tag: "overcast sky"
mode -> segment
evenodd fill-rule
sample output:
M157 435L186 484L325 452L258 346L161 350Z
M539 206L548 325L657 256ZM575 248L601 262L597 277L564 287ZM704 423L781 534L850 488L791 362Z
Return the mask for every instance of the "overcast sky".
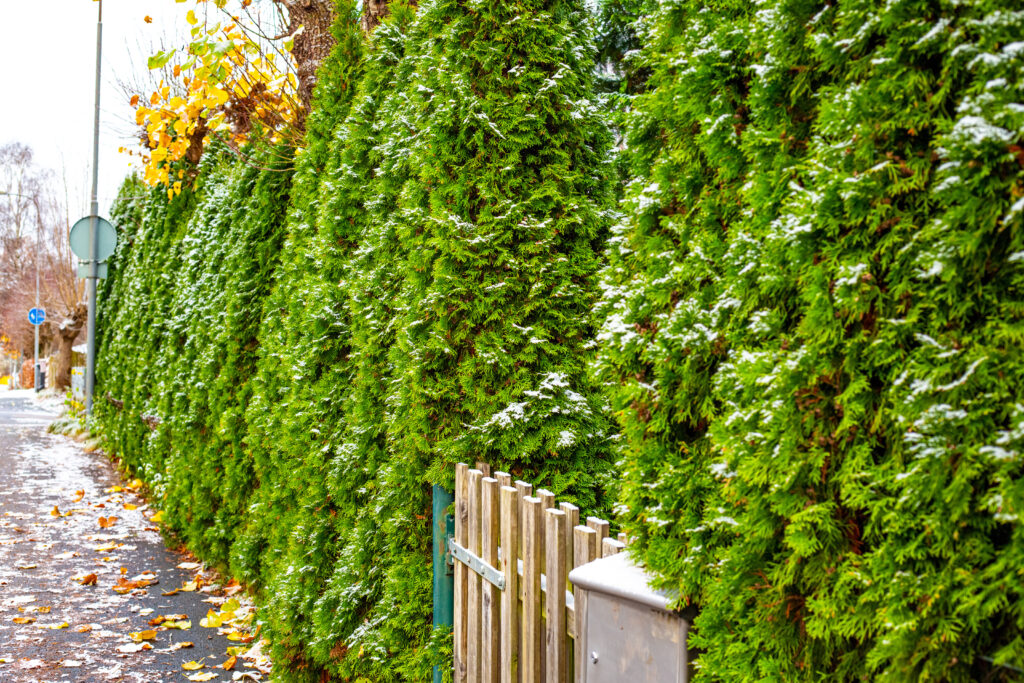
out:
M0 144L18 141L33 147L39 165L59 172L65 167L71 187L70 208L71 219L88 214L91 173L97 2L93 0L0 0L0 24L5 28L0 43L0 62L5 66L0 111ZM99 198L101 215L107 216L121 181L130 171L128 156L117 152L119 146L136 146L133 111L116 83L120 80L141 82L146 74L146 57L162 42L181 42L173 37L185 34L184 12L193 4L180 4L172 0L103 0L103 40ZM143 20L147 14L154 19L151 25Z

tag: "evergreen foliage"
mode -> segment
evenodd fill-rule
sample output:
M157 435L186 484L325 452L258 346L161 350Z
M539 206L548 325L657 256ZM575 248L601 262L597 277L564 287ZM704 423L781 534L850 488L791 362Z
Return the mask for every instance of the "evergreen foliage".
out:
M692 635L701 680L1013 680L1024 655L1022 433L1021 324L1024 98L1024 14L1004 0L952 3L909 0L890 2L723 1L662 3L650 24L643 59L652 76L629 117L633 174L605 273L597 377L611 386L614 412L623 430L624 518L647 565L700 609Z
M597 511L610 465L604 405L587 376L584 347L593 336L590 314L611 197L606 160L609 136L593 97L593 46L588 13L574 0L529 0L515 6L435 0L419 8L391 2L389 17L366 42L358 33L353 4L339 3L338 45L321 71L304 147L292 172L282 150L246 150L246 160L215 152L203 156L194 188L171 201L159 193L139 199L136 185L127 185L116 213L125 235L105 291L100 387L114 398L98 411L111 448L148 483L172 527L202 556L257 587L262 625L289 680L423 680L451 654L448 633L430 631L430 488L435 482L450 486L454 462L482 458Z

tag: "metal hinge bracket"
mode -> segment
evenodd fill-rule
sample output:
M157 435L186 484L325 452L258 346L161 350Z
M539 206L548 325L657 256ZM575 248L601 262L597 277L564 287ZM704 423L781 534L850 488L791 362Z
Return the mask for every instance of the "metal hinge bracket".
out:
M464 547L455 542L454 538L449 537L448 542L449 552L454 560L458 561L465 565L470 569L501 590L505 590L505 578L502 572L485 561L481 558Z

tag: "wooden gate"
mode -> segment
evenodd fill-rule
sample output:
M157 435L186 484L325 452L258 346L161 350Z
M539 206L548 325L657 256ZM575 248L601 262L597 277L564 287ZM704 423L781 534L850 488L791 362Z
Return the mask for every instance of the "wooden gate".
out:
M556 504L554 493L543 490L533 491L531 484L513 480L509 474L497 471L492 478L486 464L478 463L475 470L462 463L456 467L455 536L448 546L454 561L454 663L456 683L566 683L575 680L574 672L582 669L582 654L575 645L574 596L567 577L572 569L595 559L622 551L625 538L609 539L609 522L590 516L582 526L578 507L568 503Z

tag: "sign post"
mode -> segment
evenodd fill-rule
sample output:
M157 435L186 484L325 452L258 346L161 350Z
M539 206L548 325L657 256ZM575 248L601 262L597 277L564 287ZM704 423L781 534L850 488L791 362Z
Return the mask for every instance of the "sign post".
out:
M99 0L97 32L95 83L95 95L92 186L89 222L90 222L88 259L89 273L86 279L88 312L87 329L87 364L85 382L85 402L87 417L92 415L93 392L95 377L96 335L96 303L98 248L98 236L100 222L98 200L98 173L99 151L101 75L102 39L102 0Z
M33 383L35 391L38 392L42 389L42 378L40 370L39 357L39 326L46 320L45 309L38 307L38 289L37 291L37 305L28 311L28 320L34 327L34 347L33 370Z

